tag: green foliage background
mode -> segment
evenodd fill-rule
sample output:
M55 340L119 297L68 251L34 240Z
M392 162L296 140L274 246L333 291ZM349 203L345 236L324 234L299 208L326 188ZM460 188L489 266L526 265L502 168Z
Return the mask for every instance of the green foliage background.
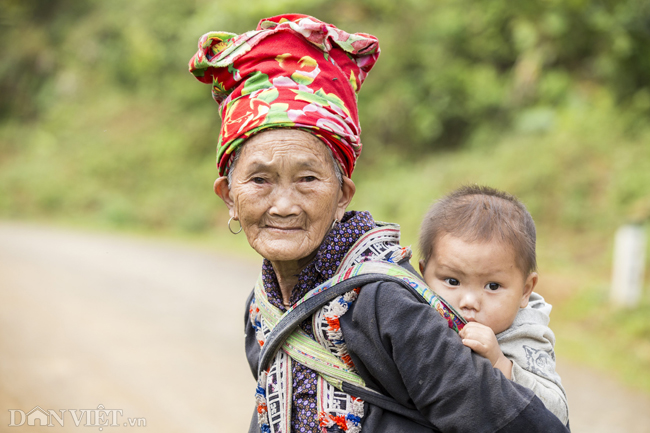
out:
M420 219L432 200L464 183L483 183L510 191L526 202L538 225L541 277L540 290L559 307L554 315L559 351L590 364L610 368L617 365L639 386L650 391L650 300L647 295L635 312L612 317L606 313L613 232L621 222L648 220L650 209L650 3L642 0L493 0L405 0L401 1L249 0L242 2L211 1L117 0L3 0L0 11L0 218L41 220L206 238L245 250L245 241L224 236L227 213L211 190L215 176L214 149L220 123L208 87L193 79L186 69L200 35L213 29L240 33L254 28L260 18L287 12L308 13L348 31L372 33L379 38L383 54L362 89L359 102L365 148L354 177L359 189L352 208L371 210L377 219L396 221L404 227L404 244L415 244ZM587 343L621 353L620 357L588 357Z

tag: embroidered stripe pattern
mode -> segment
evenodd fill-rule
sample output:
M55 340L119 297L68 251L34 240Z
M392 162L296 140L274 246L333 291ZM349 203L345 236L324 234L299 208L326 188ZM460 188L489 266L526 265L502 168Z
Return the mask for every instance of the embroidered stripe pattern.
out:
M397 263L403 259L411 256L410 248L403 248L399 246L400 234L399 226L394 224L376 222L378 227L367 232L359 238L343 259L341 264L340 269L347 269L364 261L372 260L375 261L384 261Z
M363 400L351 396L338 390L321 378L319 381L319 394L318 398L319 414L319 426L326 430L335 426L349 433L357 433L361 432L361 421L364 415L364 407Z
M351 370L357 372L348 351L340 326L339 318L348 311L350 305L357 299L360 288L357 288L336 298L316 313L313 315L313 324L314 334L317 341L345 363Z
M268 408L268 420L272 432L290 432L290 418L289 418L291 403L291 360L289 356L284 353L280 352L276 355L276 361L271 366L267 376L267 383L266 387L268 398L266 403Z

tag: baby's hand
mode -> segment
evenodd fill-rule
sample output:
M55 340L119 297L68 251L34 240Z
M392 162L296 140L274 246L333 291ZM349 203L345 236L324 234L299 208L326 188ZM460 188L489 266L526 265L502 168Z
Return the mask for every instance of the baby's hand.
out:
M475 322L468 322L459 334L462 339L462 343L480 355L488 359L494 365L502 354L495 335L491 328L482 324Z
M499 346L495 335L491 328L476 322L468 322L465 326L459 333L463 344L490 361L493 367L497 368L509 379L511 378L512 362L505 357Z

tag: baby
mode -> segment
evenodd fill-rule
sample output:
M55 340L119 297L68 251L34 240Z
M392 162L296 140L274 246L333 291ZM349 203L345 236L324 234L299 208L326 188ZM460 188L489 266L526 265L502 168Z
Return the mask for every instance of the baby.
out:
M511 195L488 187L466 185L437 202L429 209L420 229L420 247L422 255L420 270L430 288L450 303L469 322L460 333L463 344L487 359L509 379L532 390L563 423L568 424L568 408L566 396L559 376L555 371L554 334L548 327L550 307L539 294L533 293L538 280L535 249L536 229L531 216L523 204Z

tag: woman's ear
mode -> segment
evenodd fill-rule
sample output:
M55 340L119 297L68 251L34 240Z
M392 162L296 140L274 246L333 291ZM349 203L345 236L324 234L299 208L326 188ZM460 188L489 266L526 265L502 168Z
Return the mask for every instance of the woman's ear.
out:
M214 190L217 195L222 199L228 208L230 217L237 219L235 208L234 201L231 196L231 191L228 184L228 180L226 176L222 176L217 178L214 184Z
M343 218L345 211L353 198L356 191L356 187L353 181L349 178L345 176L342 176L341 194L339 198L336 215L336 217L339 221Z
M523 293L520 305L521 308L525 308L528 304L529 298L537 284L538 280L538 274L535 272L531 272L528 276L525 282Z

